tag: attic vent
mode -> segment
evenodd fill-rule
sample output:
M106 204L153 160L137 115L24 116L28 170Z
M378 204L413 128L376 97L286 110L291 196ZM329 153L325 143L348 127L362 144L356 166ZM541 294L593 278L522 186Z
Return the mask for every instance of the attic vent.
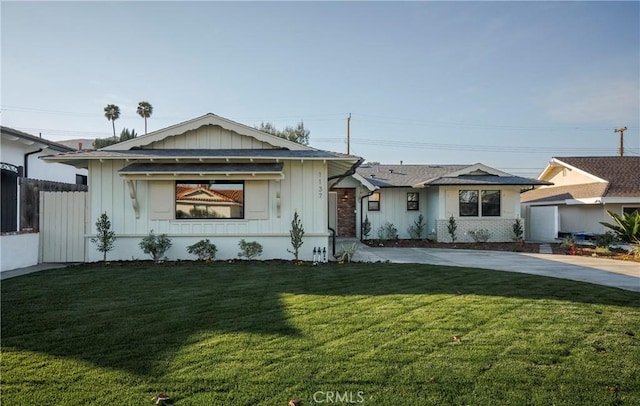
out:
M491 175L491 174L487 172L480 169L478 169L472 172L468 173L468 175L479 176Z

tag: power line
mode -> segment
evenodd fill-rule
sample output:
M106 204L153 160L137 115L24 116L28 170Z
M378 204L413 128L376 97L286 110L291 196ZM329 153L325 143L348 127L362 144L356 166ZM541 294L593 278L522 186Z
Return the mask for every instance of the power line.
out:
M466 151L499 152L524 153L531 153L572 152L593 153L613 152L616 150L610 149L584 147L556 147L524 146L486 145L460 144L431 143L410 141L386 140L355 138L352 137L351 144L358 144L401 148L424 149L451 150ZM311 140L315 143L322 143L343 142L344 138L322 138Z

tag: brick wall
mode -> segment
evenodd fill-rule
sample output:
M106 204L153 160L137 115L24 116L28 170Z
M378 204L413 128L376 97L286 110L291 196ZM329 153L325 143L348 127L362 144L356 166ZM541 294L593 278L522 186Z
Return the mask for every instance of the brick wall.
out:
M489 242L507 242L512 241L514 236L512 228L516 219L466 219L456 218L457 229L456 233L457 237L457 242L474 242L473 238L469 235L469 231L477 231L481 229L487 229L491 235ZM448 232L448 228L449 221L447 220L436 220L437 230L437 242L451 242L450 234Z
M356 237L356 223L356 194L354 188L334 188L333 191L337 192L338 229L336 230L338 236L348 237Z

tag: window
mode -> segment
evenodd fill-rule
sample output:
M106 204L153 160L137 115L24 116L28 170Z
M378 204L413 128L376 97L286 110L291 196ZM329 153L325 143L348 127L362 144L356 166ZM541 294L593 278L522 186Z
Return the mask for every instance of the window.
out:
M482 190L482 216L500 216L501 212L501 192L498 190Z
M459 190L459 212L461 217L472 216L478 216L478 195L479 191L475 190Z
M419 193L413 192L408 192L407 195L407 210L411 211L418 210L419 210Z
M623 207L622 210L623 214L632 214L632 213L637 211L640 212L640 207Z
M380 193L378 192L374 192L368 199L368 211L380 211Z
M481 191L475 190L459 190L459 211L461 217L481 216L486 217L493 217L501 215L501 192L498 190L485 190ZM481 196L481 200L479 202L479 196Z
M175 213L177 219L244 219L244 182L240 181L211 181L184 181L176 182L175 195Z

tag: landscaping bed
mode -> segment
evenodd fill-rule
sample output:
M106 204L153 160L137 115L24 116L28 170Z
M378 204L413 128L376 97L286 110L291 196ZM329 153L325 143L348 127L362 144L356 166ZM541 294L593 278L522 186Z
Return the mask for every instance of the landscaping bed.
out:
M428 240L399 239L397 240L365 240L364 243L372 247L409 247L432 248L503 251L533 253L540 253L540 243L517 243L513 242L499 243L492 242L480 243L451 243L435 242ZM572 250L565 248L559 243L550 243L552 253L562 255L573 255L594 257L608 259L637 262L640 263L640 258L630 255L627 250L612 248L605 252L588 245L583 245L577 246Z

